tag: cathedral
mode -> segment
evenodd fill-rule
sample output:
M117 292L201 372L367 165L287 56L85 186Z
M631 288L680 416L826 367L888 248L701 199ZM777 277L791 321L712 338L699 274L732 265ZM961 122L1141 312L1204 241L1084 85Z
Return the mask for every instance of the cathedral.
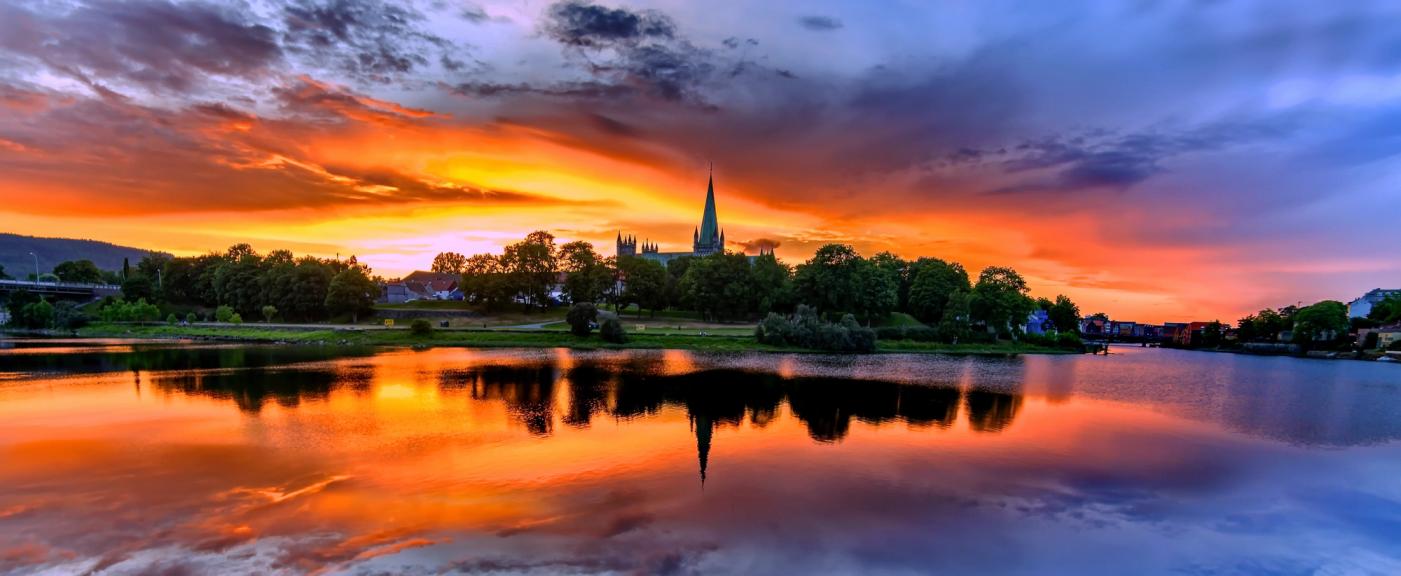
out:
M718 223L712 173L709 179L706 196L704 210L700 226L693 231L692 250L683 252L660 252L657 244L644 240L640 246L635 236L623 236L620 232L617 238L617 257L638 256L659 262L664 265L673 259L685 256L704 256L717 253L723 253L725 248L725 233Z

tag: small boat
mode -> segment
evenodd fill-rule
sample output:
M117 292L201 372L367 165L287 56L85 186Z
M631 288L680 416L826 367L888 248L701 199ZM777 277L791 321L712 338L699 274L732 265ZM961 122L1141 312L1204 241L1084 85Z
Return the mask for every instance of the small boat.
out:
M1390 356L1383 356L1377 359L1378 362L1398 362L1397 358Z

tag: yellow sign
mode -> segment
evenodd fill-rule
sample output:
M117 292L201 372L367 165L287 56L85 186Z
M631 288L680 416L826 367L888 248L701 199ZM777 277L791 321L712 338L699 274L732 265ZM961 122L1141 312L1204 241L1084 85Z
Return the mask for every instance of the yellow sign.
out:
M394 325L394 319L390 318L388 318L384 320L384 326L387 327L393 327Z

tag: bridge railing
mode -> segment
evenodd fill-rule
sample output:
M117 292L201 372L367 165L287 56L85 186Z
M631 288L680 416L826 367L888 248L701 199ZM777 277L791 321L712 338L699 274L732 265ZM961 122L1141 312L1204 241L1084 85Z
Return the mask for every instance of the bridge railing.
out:
M71 289L94 290L120 290L120 285L78 283L60 282L44 282L17 280L0 280L0 286L5 287L13 287L47 289Z

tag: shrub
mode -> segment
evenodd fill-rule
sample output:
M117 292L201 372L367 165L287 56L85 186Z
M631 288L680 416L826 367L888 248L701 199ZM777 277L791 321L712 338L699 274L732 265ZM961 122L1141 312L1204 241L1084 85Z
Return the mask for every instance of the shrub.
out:
M1386 348L1390 351L1401 351L1401 340L1395 340Z
M177 316L173 313L169 313L165 321L169 324L174 324L178 323Z
M613 343L625 343L627 340L627 336L622 324L615 313L603 312L598 314L600 321L600 335L605 341Z
M158 306L147 303L145 299L141 299L134 302L127 302L119 297L105 303L99 311L99 316L103 321L136 322L152 322L160 319Z
M231 307L227 305L219 305L215 312L215 320L222 323L230 322L235 313Z
M265 305L261 308L261 312L264 318L265 322L271 322L273 318L278 314L278 310L275 306L269 305Z
M196 323L197 319L197 315L193 312L188 312L185 317L185 322L188 324L192 324Z
M415 336L430 336L433 331L431 324L428 320L420 318L412 321L410 325L410 333Z
M73 302L64 301L54 305L54 310L53 325L58 328L73 330L86 326L90 321L90 317L84 312Z
M566 315L566 320L570 327L570 331L577 336L588 336L591 332L598 313L596 306L592 303L588 302L583 302L572 305Z
M235 312L229 317L228 321L234 324L243 324L243 319L241 314Z
M810 307L801 304L793 315L786 316L771 312L756 328L756 338L759 342L779 346L793 346L812 349L845 352L869 352L875 350L877 335L875 330L861 326L851 314L844 315L839 322L834 323L824 320Z
M11 322L26 328L34 329L49 328L54 322L55 308L45 300L41 299L37 301L25 304L20 308L20 312Z

